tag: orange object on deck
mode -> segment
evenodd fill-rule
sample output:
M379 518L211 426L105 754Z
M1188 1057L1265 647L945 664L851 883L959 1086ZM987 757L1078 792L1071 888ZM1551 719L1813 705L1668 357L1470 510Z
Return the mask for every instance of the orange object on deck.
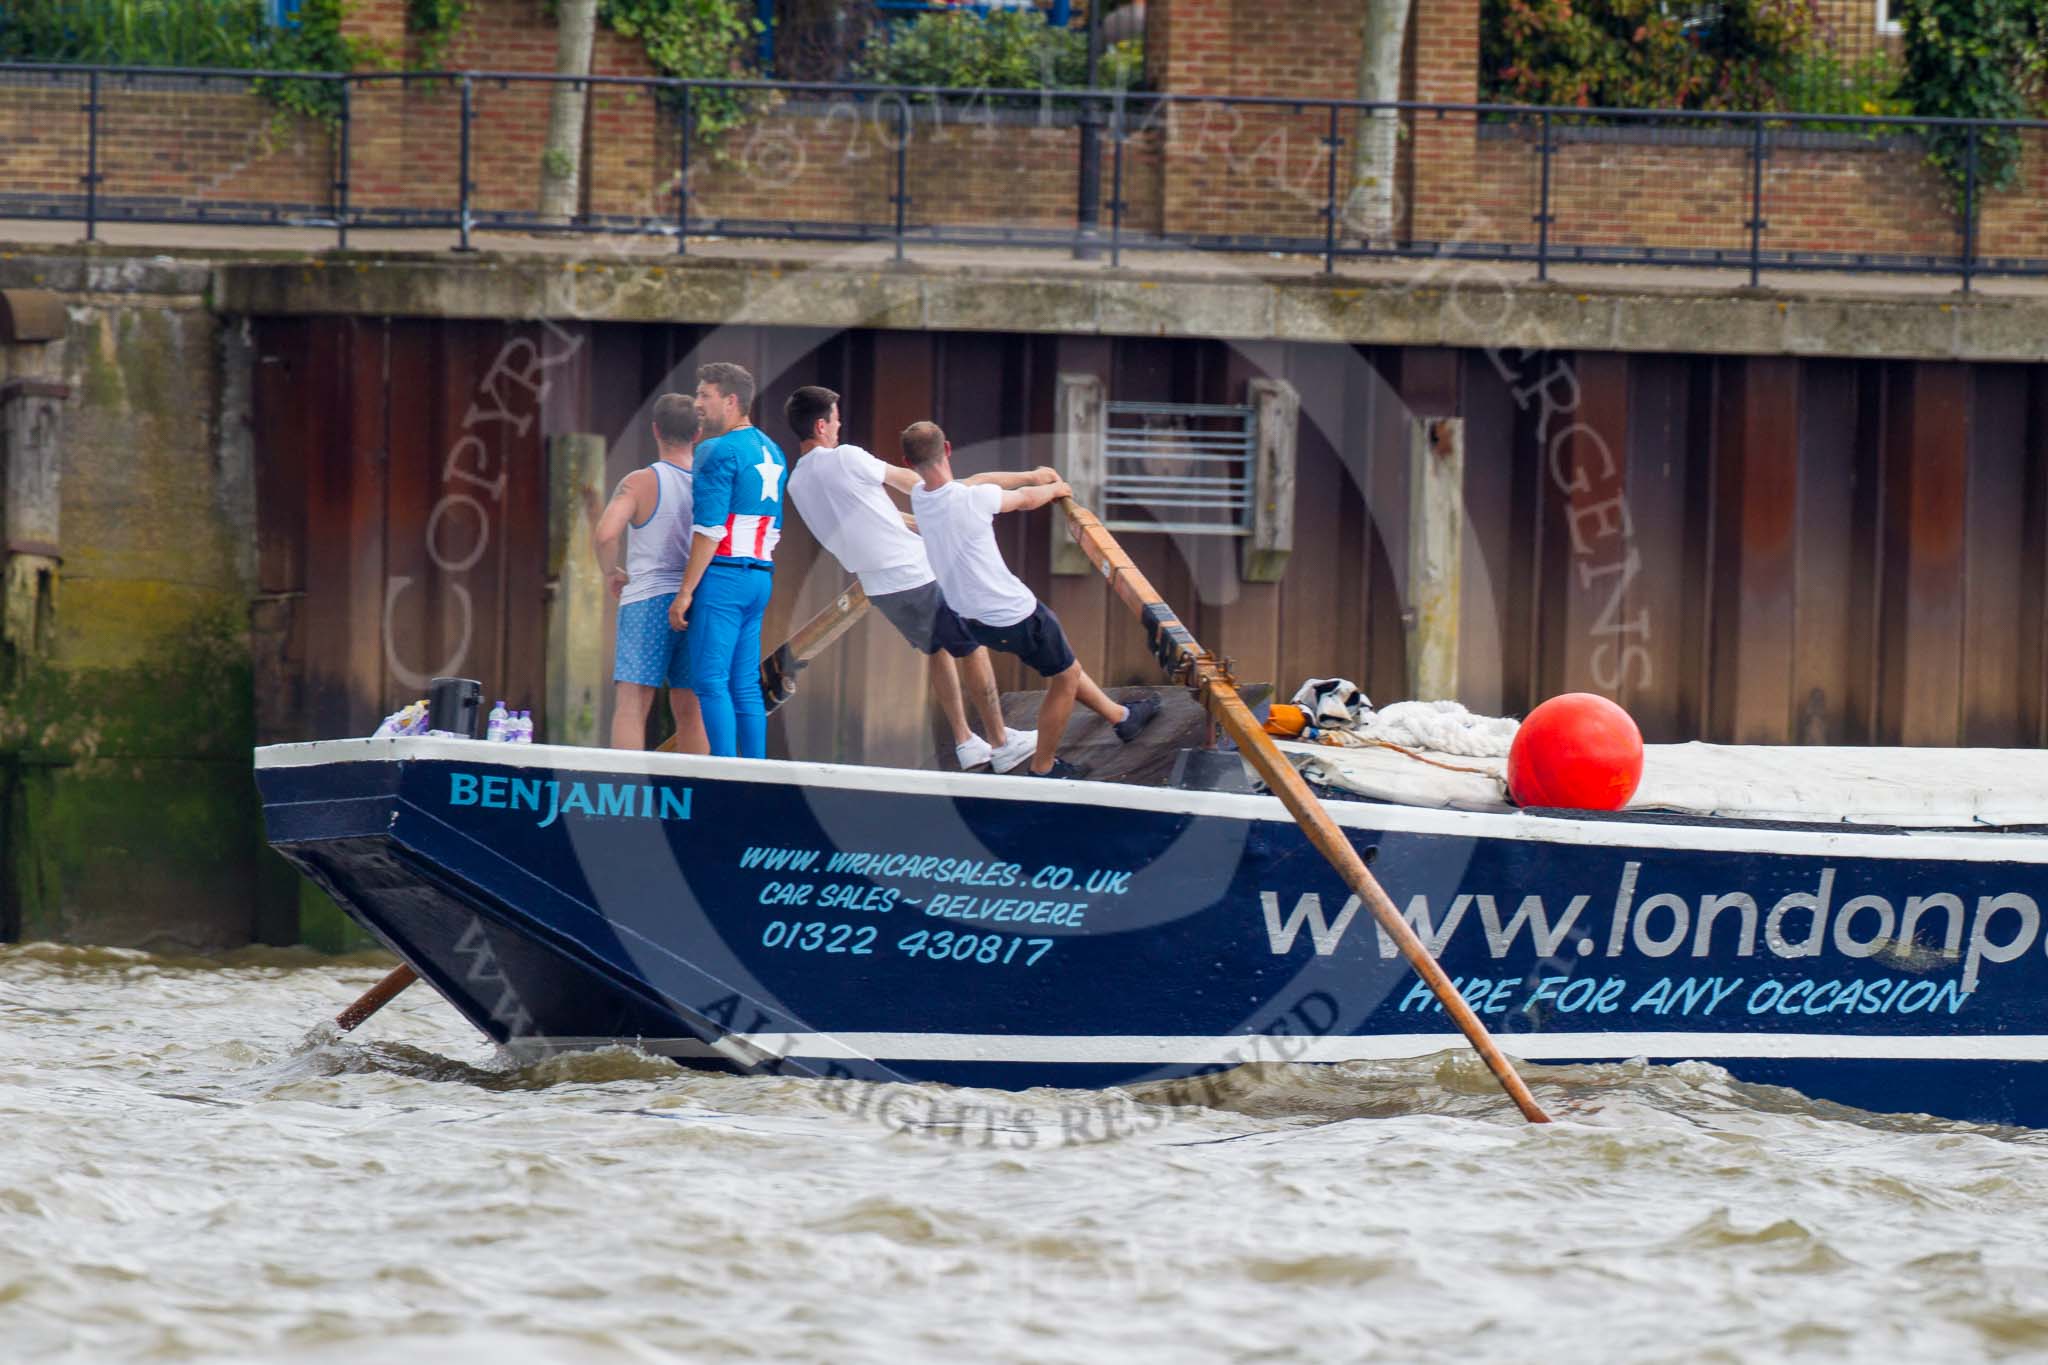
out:
M1266 734L1282 737L1293 737L1302 733L1308 726L1308 714L1299 706L1283 703L1276 703L1270 709L1269 714L1262 727Z

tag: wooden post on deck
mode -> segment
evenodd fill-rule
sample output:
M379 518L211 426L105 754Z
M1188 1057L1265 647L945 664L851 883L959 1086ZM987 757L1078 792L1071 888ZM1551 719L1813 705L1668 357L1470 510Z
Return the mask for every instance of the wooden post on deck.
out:
M592 550L592 537L605 500L606 443L602 436L581 433L555 435L548 440L549 500L549 545L547 567L546 695L541 740L551 743L592 746L602 743L604 645L609 613L606 589Z
M1099 505L1105 471L1106 417L1105 382L1095 374L1061 372L1056 378L1053 465L1084 505ZM1052 573L1060 575L1089 575L1094 568L1056 517L1052 529Z
M1294 543L1295 477L1298 453L1300 396L1294 385L1283 379L1259 378L1249 381L1247 399L1255 411L1257 440L1252 478L1252 519L1248 534L1240 543L1240 576L1244 582L1278 582L1283 579Z
M1407 600L1405 608L1409 697L1418 700L1456 700L1458 693L1459 618L1462 571L1464 443L1463 419L1447 417L1419 417L1411 423Z

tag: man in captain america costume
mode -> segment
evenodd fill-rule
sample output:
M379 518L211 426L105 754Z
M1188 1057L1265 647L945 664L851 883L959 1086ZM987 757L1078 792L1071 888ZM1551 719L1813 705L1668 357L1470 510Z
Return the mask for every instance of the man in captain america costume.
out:
M695 398L702 434L696 448L692 548L683 580L669 611L673 629L687 626L691 678L700 702L711 755L762 758L766 752L766 711L759 681L762 618L771 596L773 555L781 534L786 460L780 448L750 423L748 415L757 389L752 374L737 364L718 362L700 367Z

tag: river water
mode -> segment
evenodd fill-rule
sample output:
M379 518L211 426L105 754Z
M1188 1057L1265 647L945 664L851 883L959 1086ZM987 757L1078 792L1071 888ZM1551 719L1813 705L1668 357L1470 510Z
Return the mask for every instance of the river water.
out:
M514 1066L421 986L345 1040L320 1025L389 965L257 951L217 962L32 945L0 949L0 1359L472 1362L1262 1360L1688 1360L2036 1356L2048 1351L2048 1134L1862 1114L1736 1083L1707 1065L1556 1068L1532 1073L1555 1126L1525 1127L1473 1059L1448 1056L1401 1066L1251 1068L1232 1075L1209 1104L1163 1102L1160 1093L996 1092L696 1075L624 1050Z

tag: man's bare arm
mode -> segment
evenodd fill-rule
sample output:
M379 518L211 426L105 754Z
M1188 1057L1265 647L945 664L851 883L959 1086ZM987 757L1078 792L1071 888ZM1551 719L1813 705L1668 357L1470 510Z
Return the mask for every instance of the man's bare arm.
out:
M1042 466L1030 471L992 471L971 476L961 481L969 485L994 485L1007 491L1038 485L1047 485L1059 481L1060 476L1054 469Z
M916 488L922 486L922 477L909 468L891 465L885 467L884 485L888 490L907 497ZM902 515L907 528L914 532L918 531L915 517L904 511Z
M1010 489L1004 493L1000 511L1004 513L1030 510L1047 505L1063 497L1071 496L1072 490L1063 479L1050 484L1038 484L1028 487Z
M640 471L636 471L620 481L593 531L593 547L600 572L605 576L609 589L615 597L621 593L628 577L619 560L625 531L631 523L640 520L635 480Z

